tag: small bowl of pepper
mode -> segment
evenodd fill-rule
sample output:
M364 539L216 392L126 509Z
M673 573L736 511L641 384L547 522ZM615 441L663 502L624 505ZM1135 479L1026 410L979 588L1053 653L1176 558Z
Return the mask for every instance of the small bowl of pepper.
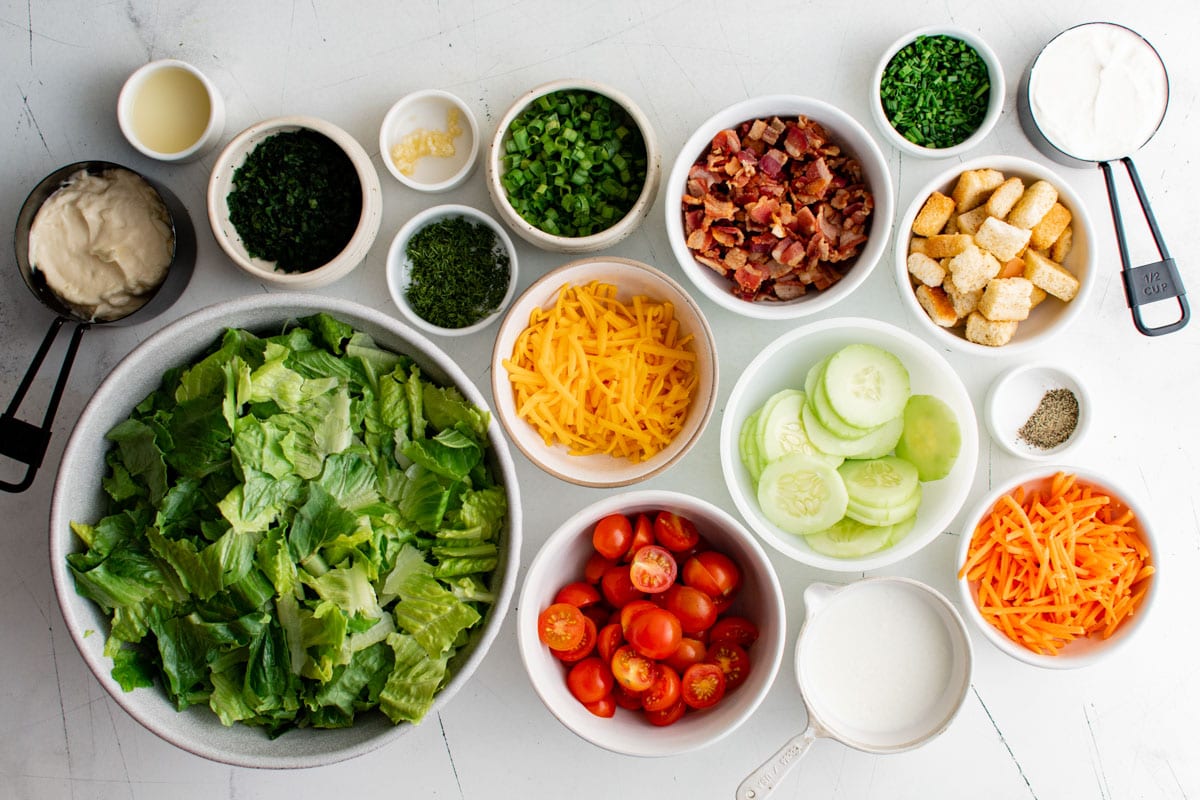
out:
M661 174L661 154L649 119L627 95L591 80L557 80L532 89L516 101L500 119L486 159L487 187L500 217L519 237L544 250L571 254L588 253L614 245L634 231L653 206Z
M1000 116L1005 99L1005 80L1002 66L994 51L979 37L962 29L945 26L928 26L911 31L898 39L884 52L873 74L871 113L885 139L904 154L927 158L948 158L957 156L975 147L990 133Z
M382 195L378 175L366 151L350 134L333 124L315 117L291 116L264 120L240 132L217 157L208 182L207 202L210 225L217 243L238 267L261 282L292 289L311 289L327 285L349 274L363 260L376 238L382 217Z
M999 375L989 389L985 402L985 421L992 438L1006 451L1018 457L1033 460L1055 460L1084 438L1091 421L1090 396L1078 375L1063 367L1046 363L1026 363L1013 368Z
M503 227L489 215L469 206L449 204L429 208L413 216L396 234L389 249L386 264L386 279L392 300L406 319L421 330L435 335L458 336L478 332L495 321L513 298L517 283L517 254L511 239Z

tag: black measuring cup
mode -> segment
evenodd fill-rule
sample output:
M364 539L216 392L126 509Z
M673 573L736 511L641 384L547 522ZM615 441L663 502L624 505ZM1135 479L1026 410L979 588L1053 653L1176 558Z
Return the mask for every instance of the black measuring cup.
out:
M162 312L177 300L189 282L196 258L196 237L187 211L177 197L164 187L134 170L112 162L92 160L73 163L55 170L38 183L27 197L18 214L14 236L16 263L24 282L42 305L54 313L55 317L7 408L0 416L0 455L26 466L24 476L17 482L0 481L0 490L16 493L30 488L44 457L51 435L51 426L84 332L92 325L119 326L143 322ZM97 174L121 168L140 176L157 192L166 207L174 236L174 252L166 276L144 304L115 319L93 320L65 302L48 287L41 272L35 270L29 259L29 232L36 214L46 200L80 171ZM16 415L58 334L68 322L75 325L40 425L19 419Z
M1166 113L1169 94L1166 69L1158 52L1143 36L1125 26L1108 22L1090 22L1075 26L1060 33L1044 46L1023 75L1018 93L1018 113L1023 128L1033 144L1044 155L1060 164L1077 168L1099 166L1103 172L1114 223L1122 266L1122 277L1127 302L1137 329L1144 335L1155 336L1180 330L1189 322L1190 312L1185 291L1174 260L1169 253L1132 159L1132 153L1147 143L1158 130ZM1061 37L1088 26L1106 26L1127 32L1144 44L1162 69L1165 91L1158 116L1151 129L1149 135L1129 153L1109 160L1091 158L1086 154L1068 152L1050 139L1039 122L1031 98L1031 77L1043 56ZM1126 234L1118 201L1113 161L1118 161L1125 167L1159 254L1159 261L1139 266L1131 265ZM1179 316L1175 321L1151 327L1142 319L1142 307L1148 304L1172 300L1178 304Z

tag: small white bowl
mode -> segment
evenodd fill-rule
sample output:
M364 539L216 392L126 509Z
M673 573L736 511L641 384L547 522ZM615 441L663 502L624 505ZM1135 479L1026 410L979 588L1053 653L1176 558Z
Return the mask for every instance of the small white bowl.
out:
M794 320L826 309L848 296L864 282L886 249L895 208L894 191L889 168L881 150L867 131L857 120L833 105L811 98L788 95L775 95L747 99L719 111L699 126L683 145L667 180L664 207L668 240L682 270L701 292L721 307L748 317L770 320ZM782 118L803 115L825 127L834 141L859 161L875 202L870 221L869 239L844 277L826 290L813 291L787 302L745 301L731 294L730 280L696 261L686 244L681 203L689 171L719 131L733 128L745 121L776 116Z
M160 161L182 163L194 161L206 154L216 145L224 131L226 117L223 97L214 84L196 67L186 62L174 59L163 59L148 63L134 71L126 81L118 97L117 110L118 124L127 141L142 154ZM139 132L136 120L142 114L134 114L141 102L155 104L155 108L142 111L160 120L179 117L185 113L183 105L188 99L177 95L168 97L155 83L172 70L185 73L184 82L191 81L203 88L207 108L203 110L208 122L194 141L181 149L169 152L157 149L143 141L143 134ZM143 91L150 91L155 97L142 97Z
M784 333L756 355L738 379L725 406L720 435L720 458L726 484L738 510L754 532L779 552L809 566L840 572L861 572L888 566L917 552L946 530L968 497L978 465L978 435L975 411L961 379L941 354L914 334L884 322L866 318L834 318L805 325ZM942 480L923 482L921 502L914 527L902 540L888 548L860 558L837 558L817 553L806 544L803 537L787 533L768 520L759 507L755 483L740 457L739 436L743 421L779 390L803 388L806 371L824 357L852 343L874 344L895 354L908 369L912 393L935 395L949 406L957 418L961 439L960 451L950 474Z
M1040 347L1071 324L1086 308L1094 283L1095 250L1093 229L1085 203L1067 181L1054 171L1034 161L1013 156L991 154L949 167L920 188L914 195L896 229L894 260L894 271L902 302L928 337L938 343L966 353L988 356L1010 356L1029 352ZM1050 296L1032 310L1028 318L1020 322L1012 339L1004 346L994 347L975 343L966 339L961 325L951 330L935 324L917 300L907 266L913 221L930 195L935 191L950 195L959 176L966 171L986 168L998 170L1008 177L1020 177L1027 186L1038 180L1046 180L1058 190L1058 201L1072 214L1073 245L1063 264L1081 283L1075 298L1066 304Z
M993 51L982 38L968 31L951 26L934 25L916 29L899 38L886 50L876 66L870 86L872 115L878 128L887 142L908 155L932 159L957 157L979 145L992 131L1002 112L1006 94L1006 86L1002 63ZM880 92L881 81L886 68L896 54L920 36L947 36L963 41L980 55L988 70L990 86L988 106L983 120L973 134L959 144L945 148L926 147L910 141L901 135L890 123L883 107Z
M990 387L985 400L985 421L993 440L1012 455L1033 460L1050 460L1060 456L1084 438L1091 422L1091 397L1081 379L1073 371L1060 366L1043 363L1032 363L1015 367L998 376ZM1027 441L1019 432L1036 409L1046 393L1056 389L1066 389L1074 395L1079 405L1078 417L1074 429L1064 441L1054 447L1040 448Z
M497 333L492 358L492 385L496 414L511 440L528 459L548 474L581 486L608 488L632 484L655 476L680 460L697 443L717 403L718 363L714 335L700 308L676 281L656 269L636 261L611 257L594 257L569 263L539 278L510 307ZM626 302L638 293L654 300L672 302L682 335L692 334L699 382L683 427L668 446L640 463L605 454L571 455L564 444L547 445L532 425L518 415L508 371L502 362L511 358L516 340L528 326L532 311L552 305L564 285L586 285L594 280L617 286L619 299Z
M396 234L389 249L385 266L387 283L392 300L408 321L425 332L447 336L459 336L474 333L485 328L497 319L513 298L517 284L517 253L505 229L490 216L469 206L449 204L429 208L413 216ZM445 328L427 321L414 310L407 300L411 264L407 254L407 246L411 238L424 228L443 219L461 216L471 222L484 224L495 233L497 246L509 257L509 279L506 292L500 304L490 313L473 324L459 328Z
M1057 471L1076 475L1078 480L1095 488L1132 512L1136 518L1135 529L1149 551L1149 563L1156 568L1146 594L1132 616L1124 620L1109 639L1103 639L1099 635L1078 639L1063 647L1056 656L1036 653L1013 641L983 618L978 608L975 596L977 586L965 578L958 578L959 591L965 616L969 617L986 639L1007 655L1032 666L1050 669L1073 669L1093 664L1128 644L1136 632L1141 629L1154 601L1161 576L1161 563L1157 556L1153 526L1147 508L1130 492L1105 475L1085 468L1062 466L1042 466L1005 480L970 508L964 517L955 569L959 569L965 563L975 529L1002 496L1022 486L1028 491L1046 486Z
M520 653L533 687L551 713L578 736L612 752L645 757L677 755L711 745L735 731L761 704L777 675L782 659L787 632L785 603L780 583L764 550L733 516L705 500L672 491L643 490L606 496L574 514L549 536L528 567L518 602L516 623ZM594 716L569 693L563 664L539 641L536 618L566 583L582 579L584 563L593 551L592 531L597 521L614 512L628 515L659 510L671 511L693 520L706 542L735 561L742 571L743 583L729 613L744 616L758 625L759 638L749 649L752 667L746 682L708 711L689 713L668 728L658 728L645 721L642 714L619 709L611 719Z
M416 190L431 193L443 192L459 186L470 176L476 166L480 139L478 124L470 108L458 97L448 92L437 90L421 90L406 95L396 102L386 114L381 125L379 137L380 156L389 172L403 184ZM391 155L393 148L409 135L419 131L448 131L448 113L453 107L458 110L461 133L453 139L454 153L447 157L426 156L419 159L411 175L401 172Z
M501 117L489 147L486 163L486 178L488 191L500 217L522 239L543 250L569 254L584 254L613 246L627 237L639 226L652 207L657 193L661 170L661 154L655 133L649 119L630 97L613 88L593 81L578 79L566 79L549 82L533 88L518 99ZM501 179L504 173L502 164L510 126L514 119L539 97L562 90L582 90L605 96L622 107L637 126L644 143L646 154L646 177L639 195L628 212L609 228L584 237L569 237L550 234L531 224L518 214L509 201Z
M252 277L274 286L291 289L311 289L325 286L347 275L361 263L375 240L382 218L382 194L378 175L367 153L357 141L340 127L319 118L303 116L290 116L267 119L240 132L219 154L213 167L207 189L207 203L209 222L217 243L237 266ZM338 145L348 156L357 173L362 193L360 220L348 243L330 262L306 272L277 272L274 263L250 257L229 217L227 198L232 189L234 174L257 145L273 135L307 128L323 135Z

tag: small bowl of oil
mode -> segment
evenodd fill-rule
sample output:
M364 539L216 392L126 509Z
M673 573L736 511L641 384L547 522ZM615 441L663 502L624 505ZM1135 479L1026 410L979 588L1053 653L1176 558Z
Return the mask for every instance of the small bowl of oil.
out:
M381 125L379 142L381 158L390 173L403 184L419 191L434 193L447 191L462 184L473 171L477 160L480 137L476 118L465 102L453 94L439 90L419 90L406 95L396 102L386 114Z
M117 109L118 123L123 134L132 146L144 155L159 160L178 163L196 160L210 151L218 142L224 132L225 111L223 98L213 83L193 65L174 59L164 59L148 63L133 72L125 82L118 98Z

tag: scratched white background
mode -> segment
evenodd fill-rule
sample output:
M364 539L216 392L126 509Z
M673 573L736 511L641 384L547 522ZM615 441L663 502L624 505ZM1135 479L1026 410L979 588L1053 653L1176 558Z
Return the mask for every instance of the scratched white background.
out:
M1188 285L1200 287L1196 163L1200 6L1195 3L1083 1L778 3L476 2L28 2L1 0L0 19L0 228L10 230L27 190L54 168L84 158L115 159L165 182L184 200L199 231L201 257L188 291L165 317L128 328L92 330L86 337L43 471L31 491L0 500L0 798L112 798L541 797L730 796L743 776L806 722L791 669L786 662L765 704L738 732L711 748L675 759L641 760L603 752L567 732L536 699L519 661L511 616L478 674L445 710L391 746L350 762L315 770L267 773L209 763L162 742L135 723L98 687L65 632L47 572L47 512L55 472L70 425L99 381L128 350L171 317L225 299L266 290L228 264L207 232L203 193L211 160L172 168L142 158L120 138L113 112L124 76L150 58L178 57L196 64L214 80L228 101L227 138L250 123L279 114L314 113L346 128L374 154L385 187L384 225L362 268L325 292L391 311L381 265L392 235L411 214L434 201L463 202L489 209L481 171L456 192L434 199L408 191L383 172L375 144L382 115L397 97L415 88L442 87L466 99L489 137L498 116L525 89L551 79L578 75L610 83L641 102L659 134L667 168L690 131L715 110L750 96L778 92L807 94L838 104L872 129L867 108L868 77L878 55L896 36L918 25L951 22L983 35L1003 60L1009 87L1004 117L976 155L991 152L1038 157L1020 132L1013 100L1019 75L1041 45L1070 24L1099 19L1128 23L1159 47L1171 75L1171 106L1161 131L1136 157L1163 230ZM780 797L878 798L1200 798L1200 631L1196 624L1200 554L1196 492L1200 443L1200 324L1156 341L1136 334L1125 309L1102 180L1098 170L1061 170L1085 199L1098 230L1100 283L1079 323L1039 356L1075 367L1094 390L1097 406L1091 437L1068 460L1107 470L1150 503L1161 538L1160 601L1136 647L1084 672L1043 672L1012 661L977 636L974 685L960 716L944 736L917 752L876 758L821 740L779 789ZM52 316L25 288L8 253L0 286L0 400L6 403ZM568 487L538 472L516 453L525 503L525 563L560 521L604 492ZM749 325L696 294L721 341L721 408L749 353L790 327L785 323ZM650 485L705 495L733 511L718 465L717 418L696 451ZM910 328L886 260L854 296L821 316L864 313ZM924 552L886 571L920 578L952 595L959 520ZM679 275L664 237L661 200L645 226L611 253L644 260ZM788 595L790 648L802 617L801 590L812 580L850 581L772 556ZM486 392L492 330L441 343ZM972 499L1026 465L993 447L981 428L983 447ZM902 210L941 163L904 159L887 148ZM990 380L1013 358L978 361L947 353L978 405ZM520 246L522 287L562 259ZM1152 260L1142 236L1135 257Z

